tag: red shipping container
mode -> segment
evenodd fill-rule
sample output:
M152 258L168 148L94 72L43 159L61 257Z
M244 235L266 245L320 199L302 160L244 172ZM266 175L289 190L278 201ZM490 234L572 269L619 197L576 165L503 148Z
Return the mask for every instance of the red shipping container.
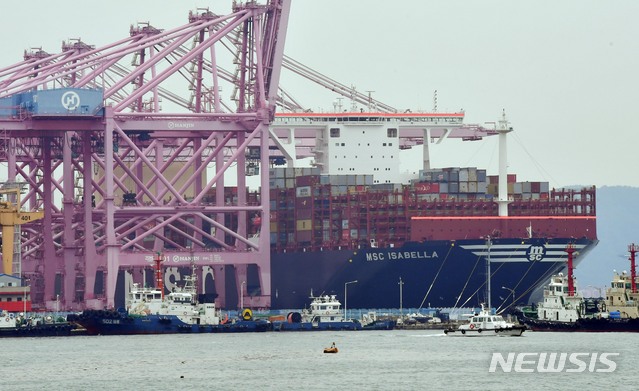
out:
M507 174L507 183L515 183L517 181L516 178L516 174Z
M531 192L534 193L540 193L540 182L531 182Z
M417 194L434 194L439 193L440 189L440 184L438 183L425 182L423 183L416 183L414 186L415 190Z
M342 239L345 240L349 240L350 238L350 230L348 229L343 229L342 232Z
M310 242L312 239L312 231L310 230L306 230L308 231L297 231L296 234L296 241L299 242Z
M319 177L314 175L310 175L308 176L299 176L295 178L295 181L296 187L311 186L315 185L315 184L319 183Z
M296 209L312 209L313 205L313 201L312 197L297 197L295 200L295 205Z

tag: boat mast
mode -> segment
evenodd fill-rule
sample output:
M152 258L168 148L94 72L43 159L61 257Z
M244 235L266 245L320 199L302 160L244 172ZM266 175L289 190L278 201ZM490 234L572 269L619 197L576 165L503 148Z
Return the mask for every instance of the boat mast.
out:
M633 293L637 293L636 280L636 270L635 255L638 250L639 250L639 246L633 243L628 246L629 252L630 252L630 256L629 260L631 261L631 269L630 267L631 273L631 292Z
M507 134L513 130L512 127L508 127L508 122L504 111L502 115L502 119L499 122L497 131L499 134L499 165L498 200L497 199L499 216L508 216L508 205L510 201L508 199L507 176Z
M164 299L164 291L162 273L161 265L162 259L160 253L157 253L154 260L155 264L155 281L156 289L157 289L161 291L161 298Z
M568 296L574 296L575 292L574 291L573 268L573 254L576 250L571 242L569 243L564 251L568 253L567 269L568 287Z
M492 241L489 235L486 240L487 251L486 274L486 295L487 307L490 312L492 312L491 301L491 264L490 266L491 260L490 256Z

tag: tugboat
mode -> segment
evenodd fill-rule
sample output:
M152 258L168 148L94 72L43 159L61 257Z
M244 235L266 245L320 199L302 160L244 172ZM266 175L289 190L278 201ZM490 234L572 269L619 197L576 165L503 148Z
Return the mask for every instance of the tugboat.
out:
M323 295L316 297L310 296L311 301L310 308L305 309L301 312L292 312L288 313L284 321L273 321L273 330L278 331L301 331L324 330L390 330L394 328L395 322L391 320L381 320L377 318L375 313L369 313L363 317L362 321L346 318L340 302L335 295Z
M519 314L520 321L534 331L562 331L585 332L639 332L639 296L636 285L635 253L639 247L633 244L629 246L631 265L631 274L614 272L612 283L606 294L606 299L586 299L576 292L576 280L572 274L572 253L570 246L565 250L569 253L568 262L568 275L559 274L552 277L548 286L544 291L544 301L537 305L537 319Z
M183 287L177 289L165 296L160 265L162 259L158 256L156 260L156 288L144 288L135 283L128 296L126 311L106 310L86 310L78 315L69 315L66 319L77 323L84 327L89 335L121 335L146 334L201 333L244 332L267 331L271 329L271 323L266 320L254 319L251 309L244 309L239 319L221 321L221 314L216 308L214 303L199 303L196 288L196 275L185 276L185 283Z
M77 325L67 322L62 322L55 319L51 316L37 317L27 317L25 313L16 314L3 311L0 314L0 337L34 337L57 336L70 336Z
M273 322L273 329L276 331L299 331L322 330L358 330L362 329L361 323L352 319L346 319L345 315L341 309L341 304L335 295L323 295L316 297L310 296L311 301L310 308L305 309L301 312L291 312L287 314L286 320Z

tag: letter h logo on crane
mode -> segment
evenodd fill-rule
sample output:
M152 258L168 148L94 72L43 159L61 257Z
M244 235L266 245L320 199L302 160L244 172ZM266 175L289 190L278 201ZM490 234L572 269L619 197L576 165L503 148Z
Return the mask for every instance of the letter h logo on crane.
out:
M62 95L61 99L61 103L64 108L68 110L74 110L78 108L80 104L80 98L78 94L76 92L72 91L67 91Z

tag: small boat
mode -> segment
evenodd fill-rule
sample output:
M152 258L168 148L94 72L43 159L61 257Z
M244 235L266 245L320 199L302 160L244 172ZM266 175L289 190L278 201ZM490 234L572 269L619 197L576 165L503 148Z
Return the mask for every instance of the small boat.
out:
M500 315L493 314L486 308L482 305L481 311L477 314L472 316L466 324L461 325L456 329L449 328L444 330L444 333L449 336L521 336L526 329L527 326L508 322Z
M338 349L335 345L335 343L333 343L331 347L324 348L324 353L338 353Z
M526 329L526 325L516 324L511 322L507 322L500 314L492 314L490 302L491 293L490 292L490 275L491 277L490 266L491 262L490 257L491 238L487 238L487 242L488 254L486 260L487 278L486 285L487 289L486 296L488 299L488 304L486 307L482 302L481 311L477 314L470 316L467 323L460 325L457 329L449 328L444 330L444 333L449 336L521 336Z
M75 324L63 321L57 320L52 316L28 316L23 313L16 314L3 311L0 314L0 337L34 337L57 336L70 336L76 328Z

